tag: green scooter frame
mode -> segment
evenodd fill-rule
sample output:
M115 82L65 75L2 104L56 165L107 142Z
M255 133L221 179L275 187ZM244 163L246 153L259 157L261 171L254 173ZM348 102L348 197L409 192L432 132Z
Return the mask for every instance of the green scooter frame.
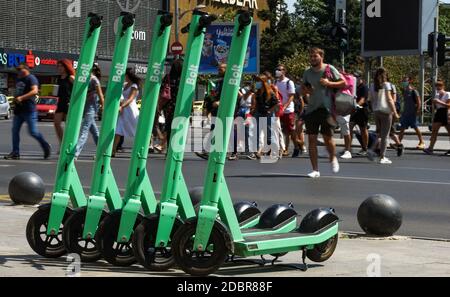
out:
M136 225L141 222L142 216L139 212L143 208L144 214L148 215L155 212L157 204L154 192L147 172L148 150L151 138L163 75L172 22L172 14L160 10L155 24L152 42L152 50L149 56L149 67L144 88L142 103L131 160L129 168L123 208L114 211L102 221L99 227L96 239L101 252L104 257L109 263L119 266L127 266L136 262L134 255L131 251L131 235ZM123 252L117 251L121 247L125 248Z
M137 226L145 229L150 224L157 229L159 217L161 219L159 226L167 226L161 233L161 238L169 238L173 226L180 222L178 215L184 220L195 216L195 210L186 184L182 172L182 167L189 128L192 105L195 94L198 72L206 29L217 17L197 10L195 10L190 24L183 31L189 30L189 36L187 46L187 50L182 71L174 116L174 122L171 134L172 136L168 151L163 182L161 198L161 203L157 213L146 217L143 222L144 226L141 225ZM164 270L173 265L173 260L166 248L168 240L161 241L157 241L161 249L155 250L154 256L154 261L147 261L146 258L152 258L152 256L143 254L150 252L147 247L143 247L141 243L144 241L151 246L155 238L142 238L148 236L143 234L135 232L133 239L133 250L139 262L146 267L153 270ZM161 261L155 260L159 254Z
M308 214L301 223L297 230L284 233L267 234L267 230L263 229L241 230L233 208L232 201L224 178L224 169L228 144L232 129L236 101L229 98L236 98L240 84L245 56L251 28L252 18L248 12L241 11L237 17L228 64L228 68L225 76L218 116L217 120L222 122L224 130L216 129L213 135L214 148L209 158L205 182L204 193L198 216L187 220L174 234L172 244L172 251L177 264L187 273L194 275L207 275L213 273L222 266L229 254L245 257L258 255L283 253L303 250L303 261L307 255L312 261L324 261L331 257L337 244L338 224L338 218L331 209L317 209Z
M101 255L96 246L95 236L97 228L102 216L106 215L104 209L106 204L110 211L122 208L122 202L121 195L113 175L111 164L111 158L113 147L116 126L119 113L120 101L126 72L134 25L134 15L123 11L119 19L114 52L109 80L105 97L105 104L100 134L97 149L92 178L91 189L91 195L87 200L87 205L75 209L67 221L63 233L63 241L68 252L79 254L83 262L91 262L99 260Z
M56 180L53 192L52 199L50 204L42 205L33 215L28 222L26 231L27 239L32 249L41 256L52 258L60 257L67 253L61 237L61 229L72 212L71 208L68 205L70 200L72 206L76 208L86 206L87 200L74 163L75 152L78 140L81 122L90 80L91 71L94 61L101 29L102 17L91 12L88 17L84 32L80 56L72 93L70 101L70 106L66 122L66 126L57 167ZM45 234L41 233L41 228L44 226L46 230ZM45 238L41 238L44 234Z
M178 126L172 130L172 138L176 137L176 147L170 146L166 164L160 210L155 214L145 217L142 223L136 228L133 238L133 250L140 264L150 270L163 271L172 267L175 263L169 247L171 238L183 221L196 216L192 209L192 203L182 173L182 166L189 123L194 88L187 83L181 85L182 91L179 95L176 106L175 119L179 119ZM234 207L241 229L249 229L247 234L252 235L251 228L260 224L260 212L253 203L245 202L238 202ZM266 212L262 215L263 220L270 224L277 223L275 228L265 230L266 234L288 232L294 230L297 226L295 210L291 209L287 210L265 220ZM198 50L195 45L187 47L192 51L188 54L191 58L194 51ZM193 63L186 61L184 68ZM185 73L188 78L193 76ZM188 99L185 94L189 94ZM175 144L172 139L171 144Z

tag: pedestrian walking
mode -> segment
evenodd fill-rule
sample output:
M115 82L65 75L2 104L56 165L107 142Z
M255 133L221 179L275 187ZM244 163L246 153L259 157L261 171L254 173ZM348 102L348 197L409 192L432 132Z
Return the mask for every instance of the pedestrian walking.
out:
M278 143L276 147L279 149L278 155L280 160L286 152L286 143L283 131L282 126L281 120L284 115L284 111L283 96L276 85L276 81L273 77L270 71L266 71L262 73L267 77L267 82L271 88L278 100L277 107L274 109L273 120L272 122L274 126L273 127L273 139L277 139Z
M414 129L417 136L419 140L419 143L416 147L416 149L424 150L425 145L421 131L419 130L418 121L418 117L421 112L421 99L419 93L413 85L413 81L411 77L405 77L402 82L403 94L403 111L400 120L400 130L399 139L401 143L404 136L405 131L410 128Z
M83 116L80 133L75 155L76 159L79 157L87 141L90 132L96 145L97 145L99 136L99 130L96 123L96 115L98 111L98 108L103 109L104 103L104 95L101 86L101 70L97 64L94 64L92 70L85 106Z
M68 113L71 95L75 78L75 71L71 61L67 59L64 59L57 62L57 70L59 77L57 82L58 86L58 103L54 118L54 128L60 144L62 143L63 135L64 131L62 127L62 123L66 118Z
M318 136L319 132L323 135L324 142L329 154L329 159L333 173L338 173L340 169L338 160L336 156L336 147L333 139L333 135L335 122L332 115L332 97L334 90L345 87L345 82L342 78L339 72L334 66L324 63L324 58L325 54L323 50L318 48L313 48L309 51L311 67L304 72L303 81L303 90L304 95L309 95L308 106L304 115L306 130L307 135L308 133L309 151L310 160L313 170L308 176L311 178L320 178L318 162ZM327 72L332 76L327 79Z
M449 136L450 138L450 124L449 120L450 114L449 115L450 103L450 92L445 91L445 85L443 81L439 80L436 84L436 89L437 93L433 101L433 104L436 110L433 120L432 129L432 134L430 139L430 143L428 148L424 150L425 153L430 155L434 153L434 148L440 128L444 126L447 130ZM444 154L448 156L450 155L450 151L448 151Z
M119 116L117 124L115 139L114 143L113 156L115 156L119 142L121 137L128 138L134 138L136 131L139 115L139 110L136 102L139 95L140 78L135 74L132 68L128 68L126 71L125 82L121 101L120 103Z
M269 158L273 160L278 160L279 142L277 137L274 112L279 102L275 93L272 89L268 82L268 77L264 75L260 75L255 78L255 104L252 108L252 114L256 121L257 131L256 135L259 142L258 150L256 155L259 160L266 154L269 154Z
M305 145L304 126L304 122L303 118L305 109L305 100L302 94L302 90L301 87L302 83L300 79L296 85L295 97L294 101L295 111L295 125L294 150L291 158L295 158L300 156L300 154L304 154L308 152Z
M356 101L357 105L356 109L352 114L350 118L350 135L352 136L353 131L356 125L358 126L361 139L361 149L358 155L363 156L367 156L368 147L369 139L369 128L368 130L369 117L370 111L369 113L368 94L369 90L365 82L358 73L354 75L357 77L357 81Z
M281 121L281 125L285 143L282 155L284 157L289 155L289 151L290 139L295 143L296 138L295 129L295 122L296 118L295 111L295 84L291 79L286 76L287 71L285 65L279 65L276 69L275 74L276 80L275 84L282 98L283 111L284 111L280 119Z
M17 66L18 77L16 83L16 87L14 99L15 105L12 132L12 146L13 144L12 152L4 157L4 159L20 160L20 131L23 123L27 123L29 135L38 141L44 153L44 159L49 159L51 152L51 147L39 131L37 125L37 120L36 101L39 88L39 83L37 78L30 73L30 69L24 64Z
M215 128L215 121L217 116L220 103L221 95L224 82L225 72L226 74L227 65L223 63L219 64L217 69L218 71L218 80L216 81L214 89L210 93L205 100L205 106L208 111L211 115L211 126L209 136L207 140L207 147L203 149L202 153L198 152L194 152L197 156L205 160L208 160L211 141L212 135Z
M377 133L380 145L380 157L379 164L392 164L392 161L386 157L386 154L388 139L394 118L398 119L399 117L395 106L395 102L392 93L392 84L388 82L387 71L383 68L379 68L376 72L373 85L372 86L369 93L369 99L372 104L372 108L374 112L376 126L377 128ZM373 151L369 151L368 156L373 161L375 154Z

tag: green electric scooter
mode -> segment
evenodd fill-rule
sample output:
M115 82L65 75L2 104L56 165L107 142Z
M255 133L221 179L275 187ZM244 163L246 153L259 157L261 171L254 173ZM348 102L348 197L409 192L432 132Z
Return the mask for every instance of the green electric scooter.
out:
M172 235L185 220L192 218L196 215L192 210L192 205L182 173L182 165L189 124L190 107L192 103L192 97L187 101L183 96L179 96L177 103L176 118L180 121L178 126L172 130L172 138L176 137L176 143L172 139L165 170L165 175L161 200L161 206L158 212L146 217L136 229L133 238L133 250L140 264L150 270L162 271L171 268L175 263L171 250L170 243ZM233 207L241 229L249 229L248 234L252 234L250 227L265 227L267 234L293 231L297 227L296 219L297 215L292 206L278 204L271 207L262 214L258 209L255 203L249 202L238 202ZM187 90L193 92L194 88L185 83L182 87L185 95ZM188 47L191 51L200 50L195 47Z
M250 13L241 11L237 16L235 30L222 92L218 118L222 123L224 130L216 129L213 135L213 151L210 155L205 180L204 193L198 216L187 220L178 229L172 238L172 251L177 264L182 269L189 274L198 276L211 274L221 267L230 254L242 257L270 254L279 254L299 250L303 251L303 263L306 257L313 261L321 262L327 260L333 253L337 244L338 232L338 219L333 209L317 209L309 213L302 221L298 228L290 232L269 234L267 229L262 228L241 230L239 223L234 211L231 198L225 181L224 170L228 145L233 123L233 116L235 108L237 95L241 79L252 19Z
M109 263L118 266L126 266L137 262L132 251L131 238L134 228L142 221L141 208L146 216L155 212L157 203L147 170L148 150L151 138L163 75L173 16L167 12L159 11L155 26L152 42L152 50L149 57L148 68L139 120L129 169L123 207L114 210L100 223L96 238L100 252ZM127 247L126 253L122 250Z
M164 62L170 34L170 26L166 26L156 31L163 34L154 35L154 46L150 63L154 72L149 72L147 80L141 113L141 117L138 126L136 140L134 146L131 165L129 171L124 203L124 207L113 212L103 220L99 227L96 238L100 249L105 259L112 264L124 266L124 263L131 264L136 261L134 255L121 253L117 250L126 245L131 250L134 245L130 245L133 232L142 219L142 215L139 213L143 205L145 216L154 213L156 208L156 202L147 209L142 203L146 195L150 195L154 198L153 192L146 169L149 144L154 121L163 72L162 66ZM197 79L198 67L203 42L204 30L215 18L199 11L195 11L193 20L190 27L191 31L188 49L185 59L185 71L182 75L181 81L186 81L187 85L182 85L179 90L176 115L180 113L180 106L184 106L183 111L190 113ZM184 196L189 202L186 211L190 213L195 213L185 184L183 184ZM191 103L178 104L179 100ZM169 158L173 155L169 152Z
M105 97L105 104L100 134L97 149L93 172L91 187L91 196L88 197L87 204L79 207L75 209L68 219L63 230L63 242L68 252L79 254L83 262L94 262L101 258L101 254L98 250L95 236L98 225L100 221L106 214L104 210L106 204L110 211L122 208L122 202L121 195L113 175L111 164L111 158L122 92L126 72L134 25L134 15L123 11L119 19L114 52L109 80Z
M77 145L82 117L89 85L92 66L94 62L97 47L102 23L102 17L91 12L88 17L84 32L83 39L79 61L70 102L70 106L66 123L66 127L62 143L57 167L56 180L52 197L51 203L40 206L38 210L32 215L28 222L26 230L26 237L31 248L37 253L42 256L50 258L55 258L60 257L67 253L62 240L62 231L68 218L71 214L72 210L68 205L70 200L72 206L76 208L86 206L87 203L85 194L74 164L74 158Z

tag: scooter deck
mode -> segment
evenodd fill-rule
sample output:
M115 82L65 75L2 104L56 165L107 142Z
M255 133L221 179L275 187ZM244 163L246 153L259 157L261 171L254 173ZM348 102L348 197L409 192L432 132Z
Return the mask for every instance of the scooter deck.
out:
M242 234L245 237L252 236L258 236L274 234L278 233L283 232L283 233L292 231L296 229L297 229L297 217L293 217L287 220L286 220L278 225L271 228L253 228L243 229L241 230Z
M286 233L280 233L247 237L244 237L244 241L236 242L234 243L235 249L234 255L247 257L250 256L280 253L302 250L305 247L310 247L317 244L323 243L337 234L338 234L338 223L336 222L329 225L314 233L302 233L297 231L293 231Z

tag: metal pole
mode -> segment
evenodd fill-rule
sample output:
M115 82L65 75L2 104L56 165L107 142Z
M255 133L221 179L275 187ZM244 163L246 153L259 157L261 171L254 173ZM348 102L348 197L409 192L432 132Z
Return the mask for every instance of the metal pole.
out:
M178 42L179 42L179 0L175 0L175 8L174 6L175 12L174 14L175 18L175 41Z
M432 61L432 87L431 100L433 99L436 93L436 89L435 85L437 81L438 70L437 63L437 41L439 29L439 0L437 0L437 15L435 19L434 28L434 51ZM434 113L434 105L432 105L432 116Z
M364 76L365 82L367 86L370 86L370 76L371 66L371 62L370 58L366 57L365 59L365 63Z
M378 62L378 67L382 68L383 66L384 68L384 57L381 56L377 58Z
M422 54L420 57L420 78L419 76L420 82L420 95L422 104L421 105L421 118L420 123L423 124L424 124L424 120L425 102L425 57L423 53Z

